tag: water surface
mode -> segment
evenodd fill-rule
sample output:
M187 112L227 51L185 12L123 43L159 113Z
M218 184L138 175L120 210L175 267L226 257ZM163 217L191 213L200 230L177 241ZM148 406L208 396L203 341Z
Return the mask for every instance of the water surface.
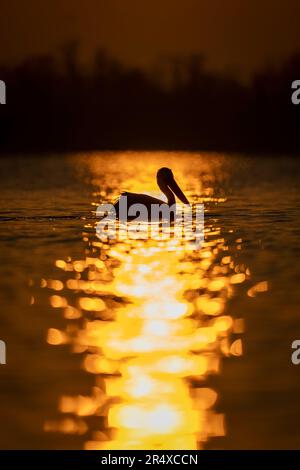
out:
M1 421L7 424L0 431L0 448L172 449L231 448L290 448L299 446L299 370L290 361L292 341L300 337L299 302L299 225L300 219L299 160L291 157L254 157L242 155L175 153L132 153L126 152L5 158L1 158L1 266L2 306L0 337L7 343L7 365L0 368ZM102 242L95 236L96 210L99 203L112 201L122 190L160 195L155 179L156 171L160 166L170 166L188 199L205 205L205 237L201 249L191 250L185 240L131 240Z

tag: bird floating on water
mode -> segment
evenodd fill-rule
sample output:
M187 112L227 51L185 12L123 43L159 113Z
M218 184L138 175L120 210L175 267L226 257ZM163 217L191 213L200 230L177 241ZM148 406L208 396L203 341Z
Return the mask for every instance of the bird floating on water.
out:
M175 196L177 196L179 200L185 204L189 204L188 200L176 182L171 169L165 167L158 169L157 176L157 183L160 189L167 197L167 202L164 201L146 194L133 193L129 192L122 192L118 200L114 205L117 217L121 220L125 219L128 220L132 220L138 216L134 210L138 206L132 207L135 205L141 205L147 209L148 219L151 219L151 210L153 206L161 205L163 204L170 207L174 206L176 201ZM122 213L122 203L127 204L127 214ZM133 211L135 215L129 213Z

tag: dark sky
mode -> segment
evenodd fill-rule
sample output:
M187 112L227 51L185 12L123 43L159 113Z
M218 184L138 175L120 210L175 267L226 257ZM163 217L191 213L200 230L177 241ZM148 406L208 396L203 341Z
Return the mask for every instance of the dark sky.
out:
M195 52L202 52L206 56L209 68L239 72L244 78L263 64L273 62L278 63L300 47L300 0L17 0L1 0L0 15L0 62L18 62L34 54L48 52L58 52L62 44L73 39L79 39L81 46L82 59L88 63L96 48L103 46L113 55L125 63L148 67L153 64L156 58L167 56L180 56Z

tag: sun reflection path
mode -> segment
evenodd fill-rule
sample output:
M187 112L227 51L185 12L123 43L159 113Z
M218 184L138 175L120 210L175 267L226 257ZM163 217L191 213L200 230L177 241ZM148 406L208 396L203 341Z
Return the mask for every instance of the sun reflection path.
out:
M102 244L87 230L84 235L90 246L88 255L82 260L57 260L56 265L64 275L58 280L42 280L42 286L51 289L50 302L52 307L63 311L68 324L64 332L51 327L48 332L48 343L54 345L69 343L75 352L83 354L83 367L87 372L95 375L95 386L91 396L61 396L60 411L69 415L56 427L46 422L45 430L76 432L76 422L78 431L89 435L85 449L199 449L210 437L225 435L223 415L212 411L218 397L216 391L206 386L207 376L218 373L221 355L242 355L242 345L240 337L231 343L232 332L242 333L242 320L233 318L225 312L227 300L232 296L235 284L244 282L248 275L247 270L237 269L227 252L227 248L218 228L207 225L202 250L186 252L184 244L170 239L162 242L130 240L126 243ZM91 430L81 419L88 416L99 416L99 428ZM81 421L72 421L70 414Z
M51 307L62 312L67 323L64 331L51 327L48 331L47 342L52 345L68 344L74 353L82 354L82 366L86 372L96 377L90 396L61 396L58 407L64 418L59 422L45 422L45 431L84 435L85 449L201 449L210 438L225 435L224 415L215 411L219 393L208 385L209 376L220 373L220 362L223 356L241 356L242 349L243 320L228 313L228 301L234 294L234 290L251 275L247 267L236 263L232 251L241 248L242 240L238 239L235 246L229 248L215 218L205 220L204 242L200 250L189 251L183 241L173 239L155 240L127 240L102 243L95 236L95 225L87 223L83 235L87 251L81 260L56 260L57 279L43 279L40 286L50 290L49 300ZM201 202L217 204L225 200L207 195Z

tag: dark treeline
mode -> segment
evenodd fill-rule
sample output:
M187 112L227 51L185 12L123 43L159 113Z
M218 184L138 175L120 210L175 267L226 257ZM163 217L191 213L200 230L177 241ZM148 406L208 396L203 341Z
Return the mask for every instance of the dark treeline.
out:
M78 64L76 47L65 47L62 64L55 57L47 56L33 58L14 68L0 67L0 79L7 83L7 105L0 106L1 152L103 149L202 149L259 152L300 152L300 139L298 135L300 127L300 107L291 103L291 82L300 78L300 54L293 57L279 68L271 68L261 71L255 75L249 85L243 85L237 80L207 71L202 56L194 56L181 60L169 60L161 70L157 69L155 75L132 68L126 68L100 50L95 56L93 65L89 71L84 72ZM164 72L168 68L167 80Z

